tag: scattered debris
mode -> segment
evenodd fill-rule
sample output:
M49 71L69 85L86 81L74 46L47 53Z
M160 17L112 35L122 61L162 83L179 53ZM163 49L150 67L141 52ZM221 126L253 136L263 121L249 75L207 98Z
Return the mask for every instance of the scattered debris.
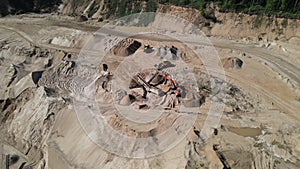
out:
M220 126L223 131L227 131L227 129L222 123L221 126Z
M168 47L170 46L162 46L164 47L160 47L158 50L157 55L160 56L160 59L173 60L177 60L179 59L178 54L178 48L174 46Z
M214 135L218 135L218 129L216 128L214 128Z
M155 67L159 70L162 70L168 68L175 67L176 65L171 63L170 61L163 61L163 62L157 65L156 63L154 66Z
M112 75L113 76L112 72L108 71L108 65L106 64L101 65L103 66L102 71L99 73L101 74L97 81L95 82L99 85L107 92L110 92L111 90L111 85L110 83L112 79Z
M179 59L178 58L177 54L178 48L174 46L173 46L170 48L170 52L171 50L173 60Z
M154 51L153 46L152 48L149 44L145 44L144 47L144 52L150 54L148 53L152 53Z

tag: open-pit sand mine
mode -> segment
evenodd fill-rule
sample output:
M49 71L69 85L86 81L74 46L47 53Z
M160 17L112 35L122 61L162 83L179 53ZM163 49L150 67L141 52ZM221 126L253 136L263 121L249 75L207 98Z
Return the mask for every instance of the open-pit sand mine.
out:
M181 20L172 26L173 19L168 21L158 17L150 26L139 27L118 23L105 26L105 23L87 23L77 22L69 17L33 14L0 18L0 74L1 78L0 99L0 168L5 168L9 159L9 169L28 168L70 169L87 168L160 168L164 169L185 168L202 168L221 169L225 167L235 169L300 169L300 111L300 40L299 36L285 42L247 42L240 40L230 40L212 36L208 39L200 32L194 31ZM170 82L164 79L164 73L168 73L185 94L177 95ZM103 70L103 64L107 64L109 73ZM145 98L143 88L149 88ZM216 103L220 109L212 108ZM176 54L170 50L176 48ZM156 90L164 94L155 94Z

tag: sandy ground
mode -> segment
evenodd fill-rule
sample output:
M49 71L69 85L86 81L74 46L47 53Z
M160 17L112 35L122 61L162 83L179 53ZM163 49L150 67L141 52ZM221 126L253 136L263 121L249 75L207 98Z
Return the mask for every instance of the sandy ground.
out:
M239 57L244 63L242 69L225 69L227 81L237 86L253 100L257 105L253 111L249 112L224 113L220 123L226 127L259 127L270 134L263 134L256 138L243 137L231 132L219 128L219 134L208 139L197 155L199 162L194 166L213 168L220 168L224 167L212 149L212 144L218 144L222 146L222 150L232 168L248 168L252 165L263 168L276 168L274 164L264 164L269 162L271 158L277 159L281 165L289 166L290 168L299 167L300 146L299 131L295 131L288 135L293 128L299 127L300 93L299 40L290 41L291 45L286 42L278 42L287 52L276 46L267 47L261 47L257 44L246 44L237 41L212 38L211 42L218 52L220 58ZM128 159L114 155L102 149L90 139L82 128L73 107L69 106L57 116L49 137L46 143L46 161L48 168L54 169L83 168L184 168L191 159L196 150L189 151L191 140L199 142L193 131L173 149L155 158L143 159ZM60 50L77 55L84 44L101 25L89 25L75 22L68 18L58 18L47 16L43 18L20 18L16 17L0 19L0 36L2 40L9 36L27 46L37 46L51 50ZM259 164L248 164L244 167L240 165L239 151L247 157L247 153L251 152L255 158L261 149L254 146L261 142L266 143L265 149L270 148L273 155L269 157L261 157ZM22 155L21 161L26 161L26 155L13 148L14 145L9 145L2 141L3 153L14 153ZM138 37L146 41L170 44L170 40L163 37L146 37ZM121 31L139 32L148 29L121 27ZM204 117L200 115L196 125L197 130L202 126ZM63 41L65 45L61 45L50 43L55 37ZM210 44L205 44L191 40L192 44L203 46L210 46ZM113 31L106 32L112 36L123 36ZM206 109L209 103L205 103L202 109ZM282 151L287 151L286 146L292 152L288 153ZM17 168L18 163L10 167ZM274 143L279 137L278 144ZM290 166L289 162L295 164ZM73 43L72 39L77 39Z

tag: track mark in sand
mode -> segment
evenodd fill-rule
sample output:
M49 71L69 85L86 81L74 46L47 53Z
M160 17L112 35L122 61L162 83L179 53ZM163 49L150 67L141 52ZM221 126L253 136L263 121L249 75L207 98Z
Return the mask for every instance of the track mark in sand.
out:
M81 49L77 48L65 47L60 46L51 44L41 44L35 41L31 38L26 33L19 30L15 28L2 25L0 25L0 28L16 33L18 35L31 44L35 46L36 46L49 49L60 50L70 53L80 53Z
M216 46L214 47L220 48L231 49L245 52L253 56L261 59L265 61L278 72L286 76L295 83L299 86L300 82L300 78L299 74L300 72L300 68L296 65L284 58L286 56L280 56L272 51L267 51L264 49L252 46L240 44L227 44L228 42L221 43L216 41L212 43Z
M298 110L294 109L293 105L291 105L285 101L279 98L278 97L257 84L250 81L244 80L246 79L241 79L236 77L230 73L228 73L227 71L226 76L232 79L233 80L238 81L238 83L241 83L246 86L253 89L259 93L259 94L263 95L274 102L279 108L288 112L283 112L294 119L298 121L300 121L300 119L296 113L298 112L296 111Z

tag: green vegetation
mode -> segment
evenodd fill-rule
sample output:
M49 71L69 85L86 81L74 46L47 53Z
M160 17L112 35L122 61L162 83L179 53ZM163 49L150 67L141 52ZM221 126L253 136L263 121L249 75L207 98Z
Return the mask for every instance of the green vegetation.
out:
M300 18L300 2L297 0L252 0L248 1L244 0L239 1L235 0L224 0L229 4L226 8L223 3L221 3L221 7L226 11L241 12L252 14L261 14L274 15L282 17L296 18Z
M142 11L149 12L154 12L158 9L158 4L174 5L193 8L198 9L203 16L214 20L215 18L210 14L206 14L205 9L206 5L212 3L216 4L222 12L240 12L250 14L264 14L269 16L273 16L289 18L300 18L300 0L105 0L106 14L106 18L113 17L120 17L128 15L133 13L137 13ZM0 15L4 16L8 14L17 14L29 12L48 12L55 11L62 0L1 0L0 7ZM86 0L71 0L71 10L73 15L77 14L80 6L87 2ZM88 13L89 16L92 16L96 11L97 7L99 7L99 4L96 0L92 7ZM145 1L146 4L145 9L142 9L142 5ZM286 23L282 23L282 27L286 25ZM9 6L11 7L9 12Z
M253 26L256 28L260 27L262 23L262 16L258 15L258 17L257 15L253 23Z
M103 22L104 21L103 18L99 18L98 21L99 22Z
M205 8L204 3L205 5L204 0L200 0L199 3L199 10L201 15L204 16L205 14Z
M285 28L286 28L288 24L288 20L286 19L284 19L281 23L282 27Z
M80 5L81 6L84 2L84 0L72 0L71 3L72 16L73 15L75 15L77 11L76 11Z
M266 27L270 27L273 23L274 19L273 17L268 17Z
M99 7L99 5L97 5L95 1L94 1L90 8L88 12L88 17L92 17L97 11Z
M34 12L38 13L45 12L51 12L56 10L58 6L62 1L60 0L46 0L48 1L42 0L0 0L0 16L4 16L10 14L18 14L30 12Z
M132 10L132 13L137 13L141 12L141 8L140 4L133 7L135 8Z
M201 12L203 11L204 12L205 3L210 2L206 0L158 0L159 3L164 4L171 4L179 6L191 7L197 9Z
M142 1L138 0L105 0L105 7L106 11L104 11L105 16L103 19L119 17L121 17L136 13L140 13L141 11L148 12L156 12L158 7L158 4L156 0L147 0L145 4L145 8L143 10L143 5ZM135 25L138 26L143 26L147 25L153 21L156 15L152 14L148 14L150 15L141 16L139 16L144 18L139 18L139 22ZM124 22L129 19L130 21L130 17L126 17Z
M168 8L168 6L163 6L162 8L162 12L165 13L167 12Z
M281 28L279 29L278 29L277 33L278 35L282 35L284 33L282 28Z
M141 0L105 0L106 10L107 8L106 14L106 18L113 17L120 17L135 13L138 13L142 11L142 6L141 8L142 2ZM155 0L148 0L146 4L145 12L156 12L158 5L157 1Z
M106 13L106 17L104 18L108 18L115 15L117 6L118 6L118 0L105 0L104 2L106 5L107 10Z
M154 0L149 0L146 5L146 7L145 11L148 12L155 12L157 9L157 2Z
M159 3L164 4L171 4L181 6L191 7L197 9L199 9L201 14L203 15L204 14L203 10L205 9L204 6L212 2L219 6L223 12L240 12L250 14L265 14L270 16L273 15L280 17L293 18L300 18L300 0L158 0Z
M125 16L126 14L126 6L127 8L126 4L128 3L127 0L124 0L119 3L118 12L119 17Z

